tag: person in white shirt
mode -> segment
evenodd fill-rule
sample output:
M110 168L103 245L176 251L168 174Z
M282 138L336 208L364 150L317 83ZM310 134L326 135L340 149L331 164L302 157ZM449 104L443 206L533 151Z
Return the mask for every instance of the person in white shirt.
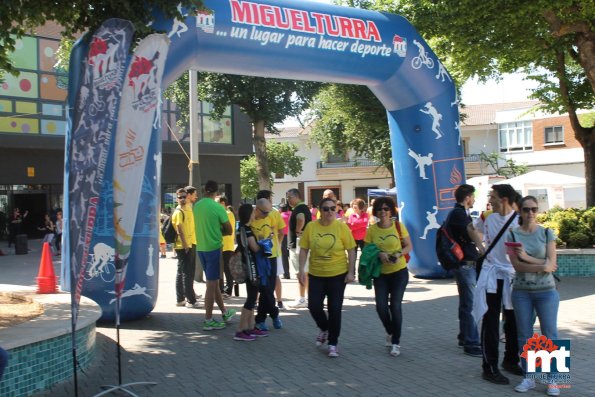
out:
M474 298L473 315L477 323L483 319L480 336L483 352L483 378L490 382L498 384L509 384L509 379L500 373L498 366L499 349L498 351L500 315L502 310L505 318L504 328L506 340L504 358L502 364L503 369L517 375L522 375L524 371L519 367L518 346L515 317L511 302L511 284L515 271L506 254L505 239L502 235L484 261L477 283ZM484 237L487 249L505 226L509 230L518 225L517 215L514 209L519 196L512 186L507 184L492 185L489 200L494 212L486 218L484 228ZM512 222L506 225L513 216Z

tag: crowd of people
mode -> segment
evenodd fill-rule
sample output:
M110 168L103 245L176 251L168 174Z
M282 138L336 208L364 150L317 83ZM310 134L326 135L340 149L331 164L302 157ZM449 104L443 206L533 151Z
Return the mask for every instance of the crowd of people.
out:
M493 185L489 197L490 210L486 211L474 222L468 213L475 200L475 187L464 184L458 187L455 193L457 204L450 214L447 226L454 239L460 244L464 254L461 264L454 271L459 294L459 326L458 343L468 355L482 357L482 378L490 382L505 385L510 383L510 379L501 373L499 364L500 316L504 318L504 355L500 367L510 373L525 377L514 389L518 392L526 392L536 387L535 379L528 378L526 364L519 359L524 347L532 335L535 318L539 319L542 335L550 339L557 339L557 316L559 304L559 296L555 286L554 272L557 268L555 243L556 237L552 231L537 224L538 200L532 196L521 197L510 184ZM545 379L547 395L556 396L560 394L560 388L551 376Z
M283 328L280 313L284 310L280 278L289 278L292 266L299 282L299 295L291 306L307 308L318 330L315 342L319 347L326 344L328 357L338 357L343 299L346 285L354 281L359 267L359 281L374 289L376 312L385 331L387 352L395 357L401 354L402 302L409 279L407 263L413 244L406 226L399 219L396 204L391 197L376 198L367 209L364 200L356 199L342 209L332 190L326 190L315 211L306 205L299 189L289 189L278 211L272 204L272 191L259 191L254 204L242 204L238 210L238 229L235 231L235 215L227 200L217 194L217 184L210 180L205 187L204 198L196 202L196 189L189 187L177 191L178 206L172 216L180 234L175 246L178 262L176 292L179 306L200 307L192 285L197 251L206 279L207 289L204 301L206 313L203 330L223 329L236 312L225 307L224 298L231 294L233 283L227 267L236 245L248 250L258 269L259 285L246 282L246 296L234 340L251 341L268 335L267 319L271 317L273 328ZM509 384L509 380L499 369L518 375L527 375L519 358L524 345L532 334L535 317L539 318L542 334L550 339L557 339L557 314L559 299L553 274L556 269L555 234L537 224L538 200L531 196L521 198L509 184L494 185L489 197L490 211L485 212L475 221L469 216L475 200L475 187L463 183L455 192L456 204L445 225L462 248L464 256L458 267L453 270L459 294L459 323L458 344L465 354L482 358L482 378L494 384ZM502 362L499 366L500 315L504 318L505 347ZM526 377L514 388L518 392L525 392L536 387L535 380ZM560 390L554 381L548 381L547 395L559 395ZM215 320L212 315L214 302L221 310L221 321ZM481 272L476 265L481 258Z
M406 257L412 246L406 227L399 221L394 201L387 197L377 199L368 210L362 199L356 199L343 209L333 191L327 189L315 211L305 204L301 192L297 189L288 190L279 209L273 207L272 191L264 190L258 191L254 204L243 204L238 208L236 229L236 214L226 198L218 194L216 181L207 181L203 198L199 201L196 188L190 186L176 190L177 205L171 214L172 222L178 233L174 246L177 261L176 288L177 305L189 308L203 308L193 286L196 268L203 269L206 285L203 330L223 329L235 314L234 309L227 309L224 302L232 293L234 282L230 273L229 262L236 249L247 250L258 271L258 286L246 281L246 297L234 339L240 341L253 341L268 334L267 318L271 318L273 328L280 329L284 326L279 313L286 309L283 302L281 277L289 279L291 267L299 280L299 295L290 306L294 308L307 308L318 328L318 334L315 341L318 346L327 345L329 357L337 357L344 292L347 284L356 280L357 249L361 253L365 245L377 247L379 276L374 281L378 316L387 334L386 344L392 356L399 356L402 321L401 303L408 280ZM213 309L215 302L221 312L221 320L213 318Z

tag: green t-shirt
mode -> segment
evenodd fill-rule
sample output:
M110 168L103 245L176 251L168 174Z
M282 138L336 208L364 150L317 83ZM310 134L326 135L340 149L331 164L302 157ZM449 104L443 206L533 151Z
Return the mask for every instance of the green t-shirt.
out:
M211 198L206 197L197 202L193 208L194 218L196 229L197 251L206 252L221 249L223 244L223 237L221 229L221 225L229 221L225 208Z

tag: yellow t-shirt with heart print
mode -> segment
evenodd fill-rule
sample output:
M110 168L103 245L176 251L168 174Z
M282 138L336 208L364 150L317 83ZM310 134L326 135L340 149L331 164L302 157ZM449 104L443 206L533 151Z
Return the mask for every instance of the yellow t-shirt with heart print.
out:
M390 254L400 253L402 251L401 238L409 237L408 231L403 223L400 223L400 229L403 236L399 236L394 221L392 226L384 229L379 227L379 223L369 226L364 239L365 244L373 243L383 252ZM387 264L383 264L381 270L381 274L389 274L400 270L406 268L407 264L404 256L400 256L396 263Z
M344 223L338 220L334 220L329 226L323 226L318 220L307 223L300 240L300 247L309 250L310 254L309 261L309 274L319 277L334 277L348 272L348 260L346 251L355 248L356 244L349 227Z

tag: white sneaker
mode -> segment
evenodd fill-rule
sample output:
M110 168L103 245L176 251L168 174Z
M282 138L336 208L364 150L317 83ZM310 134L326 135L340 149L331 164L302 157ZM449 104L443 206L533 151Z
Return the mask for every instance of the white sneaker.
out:
M334 345L329 345L328 348L328 357L334 358L339 357L339 354L336 346Z
M522 382L515 387L515 391L522 393L528 392L530 390L535 388L536 386L535 381L532 379L528 379L526 378L522 380Z
M547 389L546 394L549 396L559 396L560 394L560 390L557 385L556 383L551 383L547 385Z
M386 336L385 347L392 347L392 335L388 335Z
M390 353L391 356L396 357L400 355L400 346L395 344L392 344L392 347Z
M307 308L308 306L308 304L305 298L297 298L292 306L294 308Z

